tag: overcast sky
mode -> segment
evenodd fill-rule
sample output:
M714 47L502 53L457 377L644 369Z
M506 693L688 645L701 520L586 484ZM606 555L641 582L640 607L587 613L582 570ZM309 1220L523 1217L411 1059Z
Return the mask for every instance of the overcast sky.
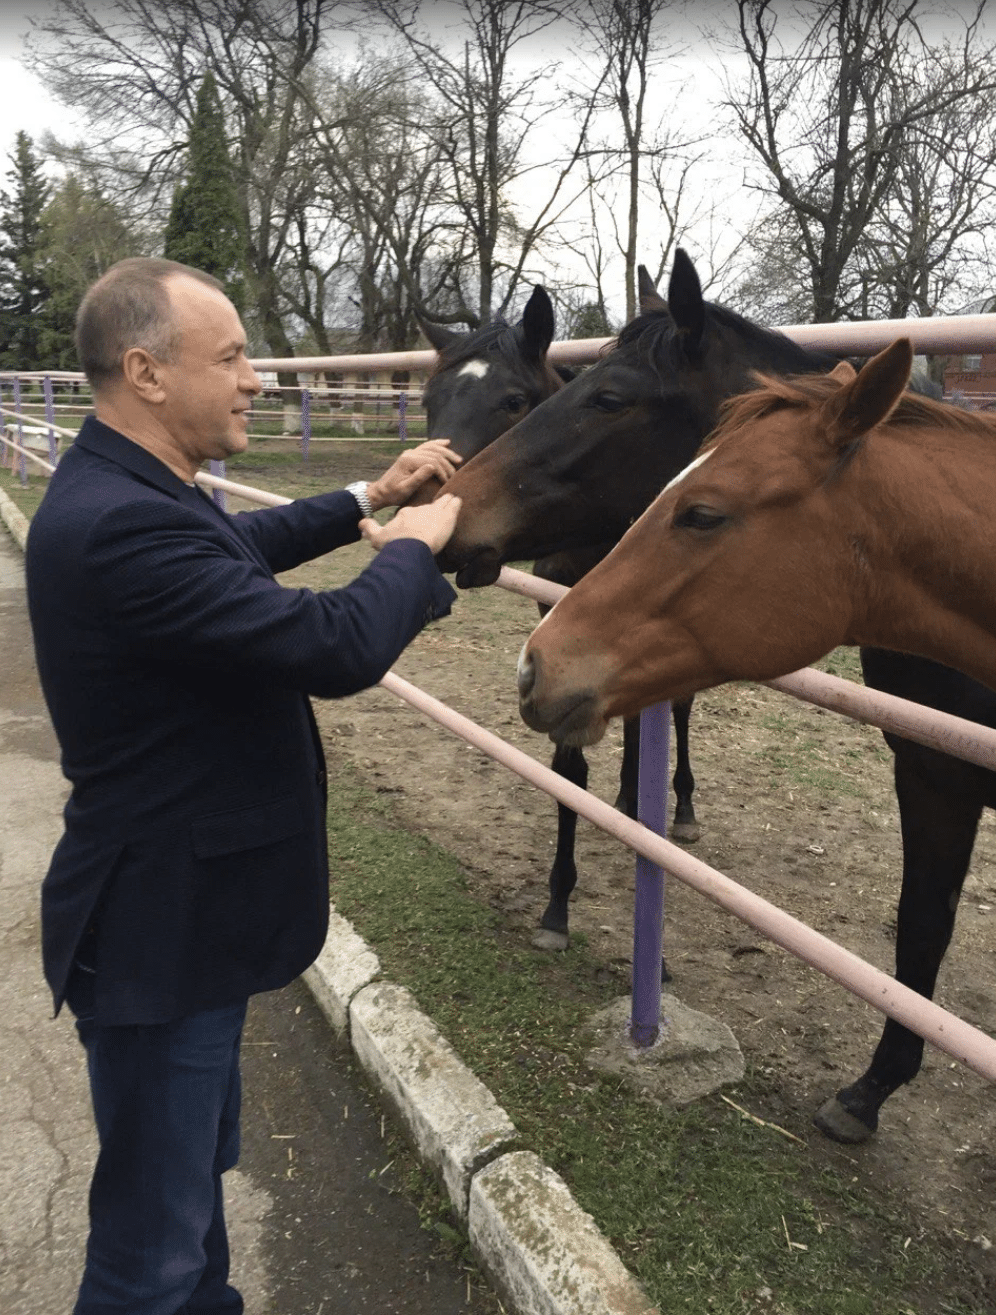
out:
M29 0L25 3L18 3L14 0L0 0L0 119L0 155L2 163L3 184L9 167L9 156L14 147L17 131L25 131L37 142L46 130L66 131L73 121L65 108L55 103L37 78L22 67L18 61L22 51L23 37L30 27L29 15L41 15L48 7L46 0Z

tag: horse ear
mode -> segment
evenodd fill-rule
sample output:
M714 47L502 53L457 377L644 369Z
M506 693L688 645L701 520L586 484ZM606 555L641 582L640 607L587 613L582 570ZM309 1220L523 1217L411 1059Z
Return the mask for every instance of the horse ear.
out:
M694 354L701 346L705 324L705 305L700 282L691 260L683 249L677 248L669 284L667 305L673 320L682 335L683 344L687 352Z
M654 283L644 265L638 265L638 296L641 313L646 313L658 311L667 311L668 307L666 301L660 296Z
M538 364L544 357L554 336L554 313L552 303L543 285L536 285L524 309L521 324L523 332L523 346L526 359Z
M886 419L895 408L908 384L913 360L912 340L903 337L872 358L821 407L821 421L825 427L828 440L834 447L843 448L856 441ZM832 374L837 375L838 366Z
M422 331L430 343L438 352L442 352L449 346L460 339L463 335L452 331L424 319L420 316L415 316Z
M842 360L829 373L828 377L836 380L843 384L853 381L857 376L857 372L851 364L847 360Z

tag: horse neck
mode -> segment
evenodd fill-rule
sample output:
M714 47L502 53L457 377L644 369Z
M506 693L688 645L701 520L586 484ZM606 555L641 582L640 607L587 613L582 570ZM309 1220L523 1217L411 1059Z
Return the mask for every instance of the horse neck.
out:
M872 432L853 464L847 492L862 501L864 526L851 540L856 558L866 557L861 567L863 606L856 615L857 632L852 642L918 653L959 669L996 688L996 528L991 511L996 500L996 434L895 428Z

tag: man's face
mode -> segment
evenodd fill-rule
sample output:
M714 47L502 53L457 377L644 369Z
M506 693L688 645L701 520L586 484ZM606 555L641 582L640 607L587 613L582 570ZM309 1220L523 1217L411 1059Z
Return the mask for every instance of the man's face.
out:
M166 396L159 415L177 446L195 466L207 459L221 460L248 448L247 419L252 399L260 390L260 380L245 357L246 336L234 306L221 292L182 274L166 280L180 341L173 361L161 366Z

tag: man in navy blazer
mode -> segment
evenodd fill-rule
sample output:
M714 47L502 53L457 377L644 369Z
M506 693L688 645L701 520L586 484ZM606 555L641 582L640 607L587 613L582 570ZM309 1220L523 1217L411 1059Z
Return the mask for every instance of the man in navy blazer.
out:
M260 384L245 355L246 340L238 315L214 279L170 261L121 261L90 289L77 316L77 347L94 393L94 410L56 471L30 529L26 555L28 598L40 676L71 786L64 827L42 890L43 960L57 1011L67 999L86 1050L100 1149L90 1194L91 1229L76 1315L235 1314L244 1306L230 1284L220 1176L238 1157L239 1039L249 995L286 985L316 958L328 928L325 762L308 695L339 698L375 684L427 622L448 613L454 595L433 561L452 531L460 501L447 495L428 506L404 509L383 528L370 516L378 507L402 504L428 477L449 478L456 460L438 441L407 452L377 481L270 509L229 517L193 484L195 472L207 458L222 459L247 448L246 415ZM347 588L320 593L281 586L273 576L362 536L379 552Z

